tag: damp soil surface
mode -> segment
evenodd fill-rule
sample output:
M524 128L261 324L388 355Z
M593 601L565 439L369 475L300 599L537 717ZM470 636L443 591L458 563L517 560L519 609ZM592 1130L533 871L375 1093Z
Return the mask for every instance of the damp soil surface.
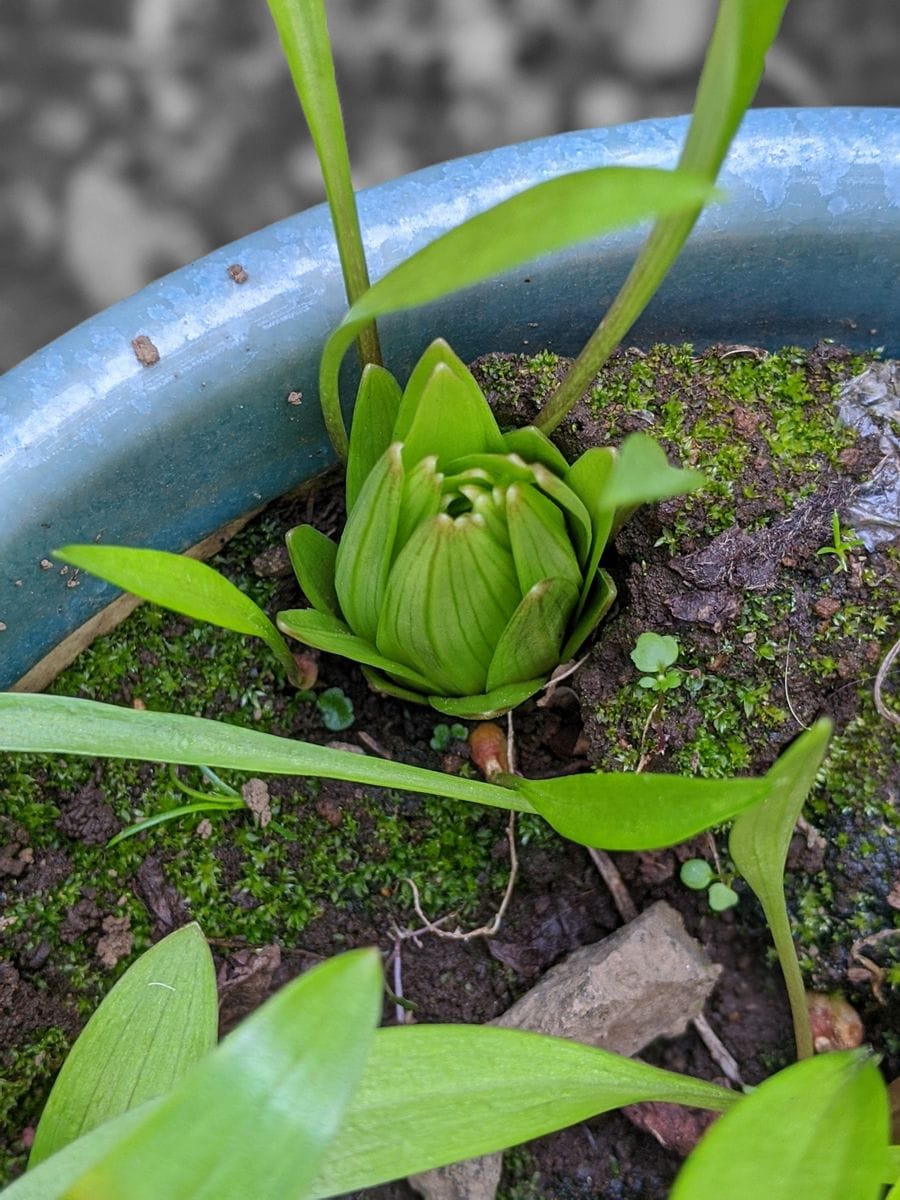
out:
M772 355L721 346L699 355L682 347L618 353L558 437L570 460L589 445L615 443L634 428L658 435L673 459L701 467L710 482L706 492L639 512L618 535L607 565L618 586L618 601L580 670L514 715L517 768L532 778L601 768L734 775L764 770L802 728L824 713L836 722L827 771L806 809L811 827L795 836L788 863L788 893L801 960L811 988L840 992L856 1006L889 1080L898 1073L898 906L896 730L875 713L872 678L897 633L897 557L890 544L834 552L833 513L845 522L853 495L880 460L876 439L860 439L836 420L834 389L863 365L834 346ZM519 876L499 932L466 940L406 936L421 925L407 880L415 882L427 917L464 932L490 922L502 900L510 866L505 813L340 783L279 778L245 792L253 811L209 812L154 827L109 849L107 840L131 822L186 801L169 771L159 767L31 757L0 762L0 1183L20 1173L47 1090L68 1046L102 995L141 950L190 919L199 919L217 959L223 1033L298 972L344 948L377 943L387 956L389 981L404 1001L385 1000L385 1020L483 1022L495 1018L567 952L605 936L623 923L586 850L558 838L535 818L521 818L517 831ZM131 706L195 713L441 770L477 774L466 740L472 727L370 692L353 664L310 652L308 689L288 690L260 648L147 607L81 657L53 689ZM751 1085L792 1061L791 1019L759 906L730 868L722 835L663 851L612 855L637 910L664 898L723 971L706 1016ZM663 1131L668 1147L646 1131L646 1116L616 1112L508 1153L501 1200L665 1197L692 1136ZM301 604L282 543L284 530L305 520L334 535L343 521L340 480L332 479L273 507L224 551L217 564L272 612ZM552 355L495 357L474 367L503 419L527 423L563 368ZM642 688L629 652L645 630L678 638L681 684L662 695ZM722 1071L694 1032L646 1048L643 1058L676 1071L719 1079ZM680 862L699 855L716 865L741 899L719 915L678 880ZM359 1194L397 1200L415 1195L402 1181ZM182 782L209 787L196 773L181 772Z

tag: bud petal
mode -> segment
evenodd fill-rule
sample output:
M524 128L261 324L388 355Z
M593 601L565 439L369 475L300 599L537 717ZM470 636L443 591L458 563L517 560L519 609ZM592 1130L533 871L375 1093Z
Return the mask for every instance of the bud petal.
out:
M536 583L549 578L565 578L580 592L582 577L563 515L555 504L533 486L515 484L506 490L506 502L509 537L521 593L525 595Z
M398 524L391 560L396 558L416 528L441 510L443 477L436 469L437 457L433 455L419 461L410 473L406 474L400 508Z
M436 454L441 468L446 464L470 454L503 452L504 448L500 433L487 402L471 375L462 378L443 363L438 363L421 392L413 419L403 440L403 461L408 470L425 455Z
M567 579L546 579L533 586L518 606L497 643L488 674L486 690L491 691L506 684L524 681L547 673L557 665L566 626L577 601L578 589Z
M471 695L483 692L489 663L497 640L519 602L520 594L511 558L500 552L483 521L471 513L456 519L441 513L418 528L399 555L390 573L376 639L379 651L388 658L406 664L432 681L434 692L449 695Z

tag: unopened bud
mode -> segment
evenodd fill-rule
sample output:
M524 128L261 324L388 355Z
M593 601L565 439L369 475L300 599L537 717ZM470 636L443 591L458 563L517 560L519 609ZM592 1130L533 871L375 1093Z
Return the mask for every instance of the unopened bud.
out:
M509 772L506 734L501 727L492 722L484 722L477 725L468 737L471 759L482 772L487 780L491 781L495 776Z

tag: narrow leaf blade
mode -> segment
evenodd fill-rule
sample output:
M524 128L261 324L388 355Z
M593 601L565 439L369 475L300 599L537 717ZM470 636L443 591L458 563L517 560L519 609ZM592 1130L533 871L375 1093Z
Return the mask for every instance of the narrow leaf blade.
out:
M339 364L358 332L378 316L420 305L582 240L634 223L651 216L698 210L713 194L710 184L687 174L642 167L604 167L568 174L537 185L472 218L425 246L378 281L357 301L325 345L320 372L320 392L325 410L331 412L337 396Z
M340 620L340 608L334 583L337 546L332 540L309 524L291 528L284 537L293 570L303 592L315 609L332 615Z
M758 802L767 794L765 780L751 778L709 779L646 773L610 773L562 777L541 781L515 780L516 789L561 835L585 845L612 850L648 850L674 845L729 819Z
M401 399L401 389L392 374L382 367L369 363L363 371L355 403L350 435L346 474L346 509L348 514L352 511L366 478L394 439L393 432Z
M200 1200L279 1200L310 1195L309 1185L328 1146L339 1129L344 1110L362 1074L381 1009L381 958L375 950L350 952L309 971L262 1006L184 1079L135 1131L86 1172L69 1190L70 1200L114 1200L125 1195L131 1200Z
M88 545L69 545L53 553L61 560L98 576L126 591L175 612L237 632L261 638L269 646L292 680L296 679L296 666L286 644L276 628L259 606L226 578L205 563L185 556L157 550L114 546Z
M884 1171L888 1131L888 1108L886 1090L873 1060L864 1051L831 1053L793 1065L764 1082L756 1091L745 1097L711 1127L684 1166L671 1193L671 1200L719 1200L726 1192L730 1200L878 1200Z
M504 788L399 763L284 738L199 717L141 711L79 699L42 694L0 693L0 750L40 753L81 754L92 758L107 757L210 766L249 772L334 778L368 785L421 792L503 808L532 811L526 799Z
M217 1034L218 1008L213 962L205 939L195 923L179 929L145 952L123 975L96 1010L67 1057L53 1087L37 1129L28 1165L33 1167L85 1133L116 1116L170 1090L193 1063L215 1048Z
M328 1151L312 1190L314 1198L342 1195L362 1187L508 1147L622 1105L651 1099L720 1110L729 1107L736 1097L725 1089L573 1042L520 1031L487 1027L423 1026L379 1030L362 1082L346 1113L343 1128Z

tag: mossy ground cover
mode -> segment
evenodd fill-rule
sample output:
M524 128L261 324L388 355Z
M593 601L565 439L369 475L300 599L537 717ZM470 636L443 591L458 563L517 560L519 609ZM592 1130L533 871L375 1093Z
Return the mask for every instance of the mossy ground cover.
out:
M563 445L615 441L634 428L659 435L675 459L700 467L710 482L705 492L642 513L619 535L612 564L621 600L585 667L549 708L526 707L516 718L520 768L528 775L601 766L692 771L714 776L760 769L824 707L839 727L808 817L825 841L792 850L789 889L805 967L818 986L839 987L861 1005L882 1050L898 1053L888 1034L898 992L897 939L884 938L863 950L881 971L882 1006L851 947L860 939L895 927L898 914L886 902L897 845L895 738L871 707L871 678L900 621L894 554L850 550L847 570L816 552L830 541L828 523L873 461L872 450L836 419L833 391L863 364L830 349L765 355L721 350L697 355L687 346L616 355L593 396L560 432ZM437 800L307 780L269 781L270 820L262 827L247 811L197 813L108 847L107 839L127 825L189 801L169 769L139 763L9 757L0 760L0 891L3 952L0 967L0 1180L22 1167L27 1133L73 1034L128 962L168 927L194 917L212 941L223 970L241 949L278 944L285 956L271 986L317 957L369 940L391 949L396 926L415 926L407 878L415 880L429 916L455 912L463 924L492 915L508 875L503 814ZM145 606L80 657L52 688L61 693L212 717L288 736L348 743L438 769L473 771L465 744L435 714L371 696L352 667L323 655L309 691L289 690L262 645ZM428 942L407 965L406 992L420 1019L482 1020L496 1015L556 956L611 929L617 921L584 856L533 819L518 825L523 872L495 957L480 943ZM718 959L739 958L751 944L763 967L743 973L778 1004L758 911L738 881L741 905L725 917L714 917L677 882L677 854L618 857L638 905L663 897L678 905ZM280 548L284 528L310 518L332 534L340 519L338 490L325 488L271 510L231 542L215 563L269 611L297 603ZM560 373L555 355L501 356L477 367L501 411L527 417ZM644 629L678 636L683 683L663 696L641 689L628 653ZM562 1152L533 1161L525 1150L509 1164L507 1198L561 1194ZM749 1079L777 1065L787 1041L742 1049ZM335 687L353 706L351 724L329 730L321 693ZM644 1194L634 1168L614 1163L621 1196ZM176 778L201 792L212 788L199 772L184 770ZM121 938L101 961L109 920ZM569 1155L587 1151L578 1139L559 1143Z

